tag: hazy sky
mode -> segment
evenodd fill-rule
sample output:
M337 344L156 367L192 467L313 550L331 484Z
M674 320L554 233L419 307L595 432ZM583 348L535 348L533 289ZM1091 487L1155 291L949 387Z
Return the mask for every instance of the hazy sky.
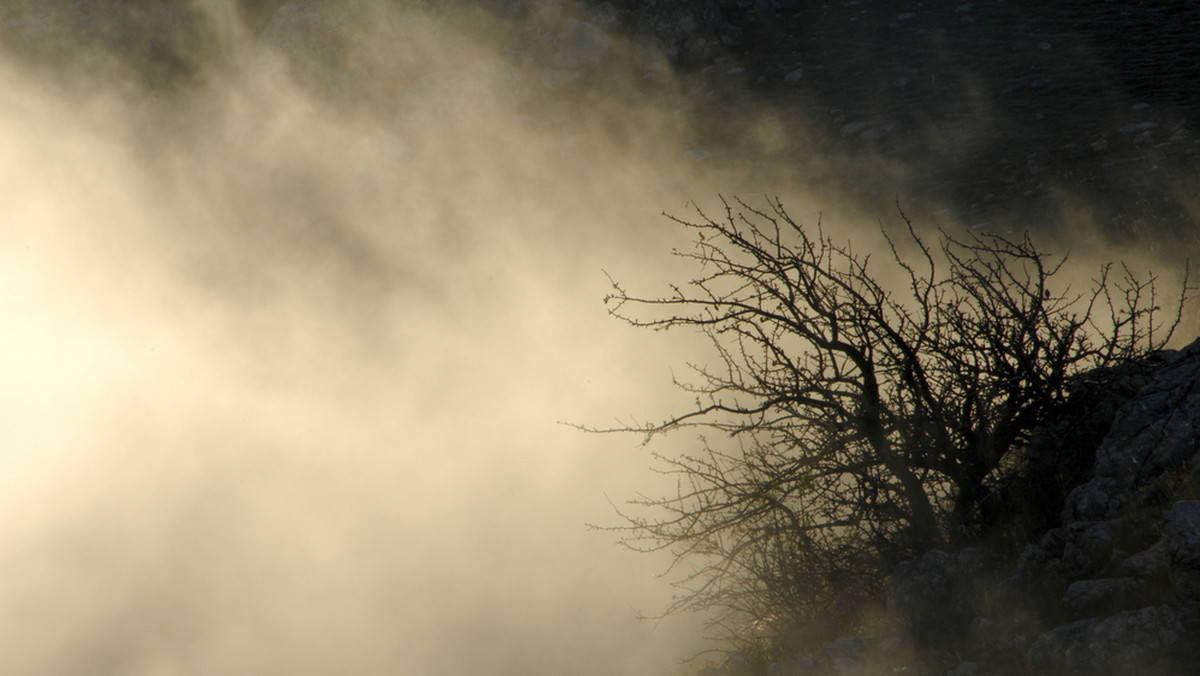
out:
M632 331L607 317L601 299L609 284L601 268L631 278L657 278L677 235L657 214L683 205L690 170L673 168L685 153L660 134L653 147L609 149L599 130L552 128L528 92L542 85L520 81L487 41L417 12L386 16L376 31L357 34L342 56L380 79L346 84L335 67L293 82L285 58L335 35L299 8L257 42L232 34L226 63L174 103L155 90L121 89L131 76L97 66L113 85L54 81L16 62L0 69L0 228L0 325L0 430L0 671L11 674L534 673L641 674L667 668L696 645L691 623L639 623L635 614L660 610L671 590L655 576L664 562L624 552L584 524L615 522L605 494L618 501L653 483L637 438L589 437L557 421L601 422L658 404L669 383L667 343ZM406 41L401 57L383 51L396 36ZM658 123L630 118L628 128L654 131Z

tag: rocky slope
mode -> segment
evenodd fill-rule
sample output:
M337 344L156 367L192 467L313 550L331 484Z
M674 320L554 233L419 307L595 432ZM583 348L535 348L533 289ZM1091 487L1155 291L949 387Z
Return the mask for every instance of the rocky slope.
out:
M1047 490L1065 492L1062 508L1022 551L992 542L953 551L932 551L897 568L892 576L888 611L891 631L875 635L844 637L769 666L769 676L896 673L917 674L1193 674L1200 661L1200 343L1179 350L1156 353L1141 361L1082 379L1073 394L1074 412L1037 431L1027 471L1042 474L1060 465L1085 462L1083 473ZM721 667L706 669L708 676L754 673L734 658ZM1009 506L1016 513L1030 508L1015 501Z
M1194 128L1200 108L1200 48L1192 37L1200 27L1200 8L1190 3L1149 2L1063 3L1004 2L887 2L876 0L795 3L760 0L697 2L601 2L597 6L624 10L627 29L659 46L681 69L704 74L710 139L734 134L747 93L813 128L812 137L797 137L777 151L781 158L823 152L841 157L839 181L860 184L863 198L884 201L898 196L970 226L995 228L1019 218L1041 230L1063 219L1063 201L1086 203L1092 217L1115 241L1138 241L1168 234L1190 233L1196 212L1195 168L1200 151Z

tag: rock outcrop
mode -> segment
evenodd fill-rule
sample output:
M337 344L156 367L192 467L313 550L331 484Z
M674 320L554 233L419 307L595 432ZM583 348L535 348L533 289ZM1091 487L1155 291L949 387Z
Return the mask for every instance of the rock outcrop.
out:
M1052 471L1051 454L1066 462L1088 462L1084 467L1060 473L1061 509L1018 555L995 550L996 545L930 552L897 568L892 575L889 604L897 635L842 639L806 655L771 665L771 676L868 673L891 645L887 669L916 674L1195 674L1200 640L1200 341L1182 349L1155 353L1135 363L1082 377L1072 397L1087 404L1067 408L1070 413L1039 430L1030 449L1034 459L1027 471ZM897 645L908 646L901 662L895 660Z

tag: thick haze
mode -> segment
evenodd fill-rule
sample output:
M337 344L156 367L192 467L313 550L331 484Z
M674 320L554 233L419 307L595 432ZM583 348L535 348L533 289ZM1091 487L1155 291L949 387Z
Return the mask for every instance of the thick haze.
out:
M334 9L294 2L255 40L215 17L221 60L175 91L149 86L106 53L71 47L58 79L16 58L0 70L0 276L2 401L0 408L0 672L7 674L265 674L269 673L520 674L664 674L697 645L689 622L640 623L635 611L656 612L671 592L655 575L664 562L624 552L584 524L613 521L606 492L621 500L643 482L646 456L633 439L588 437L556 421L605 421L657 398L642 382L667 389L668 345L612 322L600 301L609 286L601 267L626 278L657 279L678 234L657 214L696 194L694 163L670 136L671 122L650 108L630 111L610 142L595 113L568 129L570 101L536 100L546 90L504 62L497 41L461 31L451 16L352 3ZM314 11L354 24L338 37ZM341 50L322 62L320 48Z
M794 217L842 233L892 217L830 191L792 194L802 186L829 185L823 156L776 169L756 162L806 133L765 106L746 109L738 124L745 154L714 157L694 144L694 98L663 57L564 2L504 20L487 11L293 0L251 31L225 3L178 4L154 16L154 31L185 17L191 41L169 42L157 70L132 65L120 49L134 41L80 3L9 3L4 36L13 41L0 72L0 674L665 674L701 646L693 617L648 624L635 615L662 609L672 590L656 576L665 560L626 553L584 524L614 522L610 503L656 487L638 439L583 435L557 420L602 424L631 412L656 416L688 402L670 387L669 366L682 363L680 337L638 333L606 316L607 271L630 286L653 290L690 272L667 254L690 237L658 215L724 193L783 195Z

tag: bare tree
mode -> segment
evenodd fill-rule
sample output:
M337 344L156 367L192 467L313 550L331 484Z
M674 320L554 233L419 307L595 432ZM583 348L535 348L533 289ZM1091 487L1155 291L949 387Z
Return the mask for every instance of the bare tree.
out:
M675 495L633 501L622 512L628 547L674 551L681 593L669 610L713 610L711 628L742 641L761 629L770 633L860 599L876 596L891 565L926 548L969 540L987 525L980 505L1025 444L1031 430L1063 403L1073 376L1163 348L1179 324L1188 287L1185 278L1177 311L1163 318L1154 278L1141 279L1125 267L1104 266L1085 291L1075 291L1056 283L1066 257L1051 259L1030 241L993 235L958 238L941 231L937 246L928 245L905 216L903 238L886 237L891 250L884 269L874 267L871 258L793 221L777 199L762 209L723 200L724 214L713 220L696 207L697 221L671 219L698 232L694 250L674 252L698 264L701 276L661 297L634 296L615 282L606 302L614 315L639 327L697 329L710 336L716 358L711 365L689 364L690 376L677 384L697 397L694 409L656 424L592 431L637 431L652 436L685 428L701 429L698 452L659 458L658 470L678 478ZM883 278L902 280L885 288Z

